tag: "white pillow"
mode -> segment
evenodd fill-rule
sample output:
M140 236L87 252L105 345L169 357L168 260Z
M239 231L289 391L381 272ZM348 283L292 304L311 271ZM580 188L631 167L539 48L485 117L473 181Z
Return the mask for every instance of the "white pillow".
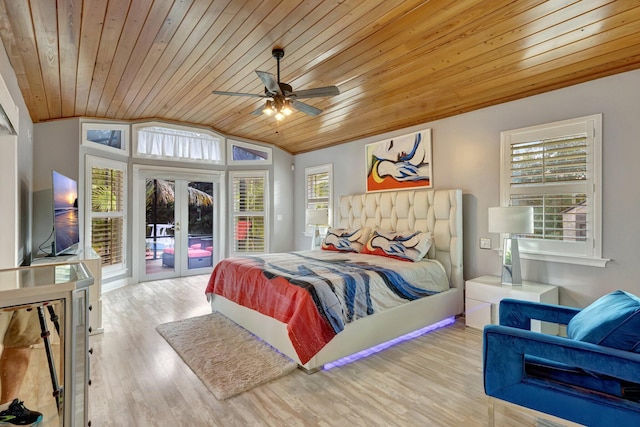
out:
M345 252L360 252L368 239L370 231L370 227L364 227L355 229L339 228L329 228L321 246L322 250L327 250Z
M415 262L421 260L426 255L432 244L431 232L409 231L400 232L396 231L384 231L377 228L372 234L361 252L364 253L390 257L402 260Z

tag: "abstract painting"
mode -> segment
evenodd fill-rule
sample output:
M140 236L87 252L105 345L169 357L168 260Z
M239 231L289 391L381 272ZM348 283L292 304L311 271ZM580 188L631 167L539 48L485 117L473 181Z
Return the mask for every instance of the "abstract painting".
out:
M432 188L431 128L418 132L369 144L365 147L367 171L366 192L398 190L418 188Z

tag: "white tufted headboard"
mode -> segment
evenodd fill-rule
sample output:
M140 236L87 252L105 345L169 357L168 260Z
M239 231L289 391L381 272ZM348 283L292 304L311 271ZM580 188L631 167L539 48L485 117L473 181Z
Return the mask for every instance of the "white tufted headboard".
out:
M434 242L427 256L441 262L449 275L452 287L464 289L463 268L462 209L462 191L457 190L424 190L372 193L344 196L340 197L338 220L338 226L344 228L357 228L362 226L379 227L384 230L395 230L399 231L418 230L432 233Z

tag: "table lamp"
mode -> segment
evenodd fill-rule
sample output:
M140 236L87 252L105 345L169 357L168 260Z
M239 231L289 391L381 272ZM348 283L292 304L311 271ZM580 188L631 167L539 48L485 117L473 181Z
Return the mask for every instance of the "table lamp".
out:
M521 271L517 234L529 234L533 233L533 207L510 206L508 207L490 207L488 212L489 222L488 232L493 233L507 233L510 235L504 239L502 267L501 274L501 283L504 285L522 285Z
M312 250L316 248L316 240L319 235L319 226L324 226L328 225L328 209L324 208L325 209L306 209L306 224L313 226L313 234L311 246Z

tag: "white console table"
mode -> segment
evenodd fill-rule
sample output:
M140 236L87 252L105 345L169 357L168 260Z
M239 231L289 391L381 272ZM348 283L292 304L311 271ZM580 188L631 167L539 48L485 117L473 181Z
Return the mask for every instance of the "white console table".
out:
M42 342L32 347L29 367L20 389L20 398L25 401L29 408L44 413L43 426L77 427L90 425L88 418L88 394L90 363L90 355L87 319L89 315L88 292L93 286L93 278L84 263L65 263L0 270L0 314L8 316L21 309L39 318L42 332ZM47 335L43 324L50 324ZM42 366L50 365L48 370Z
M52 257L40 257L32 260L32 265L48 265L59 264L78 263L82 262L89 270L94 279L94 286L90 287L89 294L90 313L89 320L89 330L91 335L103 332L102 311L102 269L102 265L101 258L93 248L89 247L88 249L80 250L78 254L70 255L63 255Z

